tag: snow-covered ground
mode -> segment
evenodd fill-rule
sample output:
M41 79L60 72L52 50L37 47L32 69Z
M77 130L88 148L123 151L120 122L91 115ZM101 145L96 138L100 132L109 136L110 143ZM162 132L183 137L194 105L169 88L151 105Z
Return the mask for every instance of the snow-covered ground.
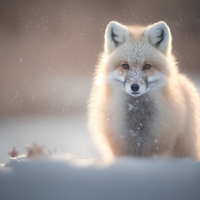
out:
M130 199L143 200L147 199L158 200L200 200L200 163L187 159L174 160L164 159L152 159L118 158L113 163L105 164L99 163L86 126L86 118L84 113L76 115L49 117L36 116L18 117L9 118L0 121L0 132L1 136L0 147L0 162L3 166L0 170L0 200L65 200L63 199L72 200L115 200L117 199L122 200ZM14 145L20 153L26 153L24 145L29 145L35 142L40 145L45 145L47 150L51 150L56 155L49 155L45 157L28 159L24 156L9 160L8 152ZM71 159L69 155L65 156L66 153L73 155ZM6 163L5 167L2 163Z
M174 160L170 160L166 159L162 160L146 159L120 158L107 165L98 164L94 161L90 160L84 162L84 160L70 159L64 156L57 157L50 156L50 157L27 159L25 157L12 159L0 170L0 199L5 200L84 200L127 200L131 199L140 200L200 200L200 164L188 159Z
M90 139L90 136L87 130L86 119L85 113L77 113L79 114L67 115L56 115L51 117L34 115L32 116L18 116L9 118L5 118L0 120L0 138L1 136L0 145L0 163L4 163L8 161L8 152L15 146L17 150L21 154L26 152L26 145L30 145L36 143L39 145L44 145L48 151L55 151L59 154L68 153L76 155L83 158L94 157L96 153Z

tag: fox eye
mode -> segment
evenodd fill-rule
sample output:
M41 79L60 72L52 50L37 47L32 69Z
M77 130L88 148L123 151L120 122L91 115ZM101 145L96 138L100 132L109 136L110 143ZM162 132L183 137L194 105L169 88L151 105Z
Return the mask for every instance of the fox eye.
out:
M149 70L151 67L151 65L149 64L145 64L147 65L144 65L143 69L145 70Z
M122 67L125 69L129 69L129 65L127 64L122 64Z

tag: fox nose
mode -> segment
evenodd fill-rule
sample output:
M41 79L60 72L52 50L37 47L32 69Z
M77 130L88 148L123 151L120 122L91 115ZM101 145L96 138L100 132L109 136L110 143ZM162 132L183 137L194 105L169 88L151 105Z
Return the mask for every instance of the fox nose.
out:
M131 90L135 92L139 90L140 86L137 84L132 84L131 86Z

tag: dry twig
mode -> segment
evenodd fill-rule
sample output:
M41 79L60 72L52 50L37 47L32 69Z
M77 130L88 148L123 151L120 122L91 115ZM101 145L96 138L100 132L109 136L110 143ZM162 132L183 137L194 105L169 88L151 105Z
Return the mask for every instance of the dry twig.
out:
M14 146L11 151L7 153L12 157L13 157L13 158L18 156L18 152Z
M32 157L38 155L45 155L45 151L44 153L45 146L36 144L35 142L33 145L29 146L27 146L27 157Z

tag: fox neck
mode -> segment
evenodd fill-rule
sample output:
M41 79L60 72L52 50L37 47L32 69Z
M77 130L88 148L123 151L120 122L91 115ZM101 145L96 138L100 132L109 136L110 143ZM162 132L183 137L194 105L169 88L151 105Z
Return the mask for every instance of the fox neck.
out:
M123 140L127 144L124 146L124 150L127 154L136 155L141 155L145 154L146 151L148 151L148 145L146 141L148 141L148 138L152 136L151 129L151 124L155 114L155 103L157 102L153 102L152 97L151 97L147 94L137 97L133 97L127 94L125 97L125 106L126 116L125 114L126 129L122 136Z

